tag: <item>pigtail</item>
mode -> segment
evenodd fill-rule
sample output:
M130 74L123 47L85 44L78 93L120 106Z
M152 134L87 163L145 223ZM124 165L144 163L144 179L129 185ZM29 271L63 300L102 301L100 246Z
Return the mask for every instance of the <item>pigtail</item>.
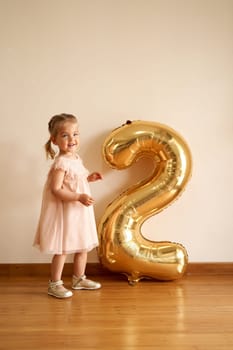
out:
M45 150L47 158L49 158L54 159L56 154L56 153L52 147L52 143L50 138L46 143L44 147L45 147Z

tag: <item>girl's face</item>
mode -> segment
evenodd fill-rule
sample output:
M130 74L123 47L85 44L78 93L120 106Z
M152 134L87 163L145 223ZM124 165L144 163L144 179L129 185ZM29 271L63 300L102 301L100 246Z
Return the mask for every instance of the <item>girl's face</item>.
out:
M57 134L56 136L51 138L52 142L59 147L60 153L61 154L70 156L74 156L76 154L79 144L79 134L78 127L77 123L76 123L68 121L63 123L62 123L58 130Z

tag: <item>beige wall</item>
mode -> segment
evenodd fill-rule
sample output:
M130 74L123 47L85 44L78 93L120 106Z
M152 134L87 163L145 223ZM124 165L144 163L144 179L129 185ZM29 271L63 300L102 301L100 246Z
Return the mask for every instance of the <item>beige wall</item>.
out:
M147 170L141 171L142 165L147 169L152 165L143 160L132 169L122 171L111 170L104 164L101 154L101 145L111 130L123 124L127 119L157 121L171 126L183 135L188 142L193 153L194 167L193 176L183 195L172 206L145 222L142 232L151 240L169 240L182 243L188 250L190 261L232 261L233 231L232 208L233 188L232 184L233 118L233 1L228 0L56 0L0 0L0 39L1 137L0 141L1 187L0 214L1 218L0 253L0 263L48 262L50 258L41 254L31 246L39 214L42 188L49 165L43 153L43 145L47 139L47 122L51 115L65 111L79 115L81 134L81 155L89 169L103 171L104 182L92 184L92 191L96 201L96 215L97 221L107 204L124 189L145 175ZM94 251L88 261L98 261Z

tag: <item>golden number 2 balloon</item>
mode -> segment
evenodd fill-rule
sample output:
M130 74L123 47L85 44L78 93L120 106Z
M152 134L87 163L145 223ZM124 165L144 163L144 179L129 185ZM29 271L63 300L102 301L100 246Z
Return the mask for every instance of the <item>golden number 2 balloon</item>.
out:
M180 244L167 241L152 241L143 237L141 233L141 227L145 220L161 211L173 202L183 191L191 175L192 160L190 151L184 139L174 130L164 125L158 123L145 121L131 121L112 131L103 144L103 155L106 162L111 168L122 169L129 167L141 157L150 157L155 164L153 173L147 178L134 185L122 193L108 205L98 225L98 229L100 244L98 251L100 262L109 270L127 275L129 283L133 284L144 278L152 278L160 280L173 280L182 277L186 269L188 261L188 256L185 248Z

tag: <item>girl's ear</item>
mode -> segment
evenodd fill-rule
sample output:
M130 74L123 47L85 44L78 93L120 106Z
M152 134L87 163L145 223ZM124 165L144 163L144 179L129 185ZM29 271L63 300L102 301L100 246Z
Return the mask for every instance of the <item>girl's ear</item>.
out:
M53 138L51 135L50 139L53 144L56 145L56 139L53 135Z

